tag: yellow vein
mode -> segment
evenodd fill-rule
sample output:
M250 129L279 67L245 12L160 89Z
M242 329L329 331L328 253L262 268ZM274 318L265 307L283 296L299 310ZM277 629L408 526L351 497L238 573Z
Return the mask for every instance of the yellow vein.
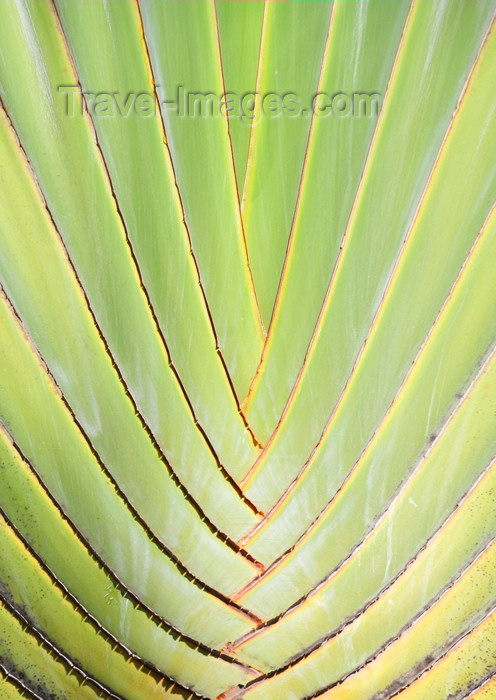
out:
M0 98L0 105L6 116L11 130L23 158L24 164L39 195L42 204L49 218L55 233L55 238L61 249L68 266L74 276L77 288L84 300L85 305L90 315L95 329L123 389L126 396L133 406L134 411L142 427L145 431L157 455L166 468L168 474L200 516L213 532L219 532L222 539L227 537L227 541L231 539L219 530L215 525L204 513L200 506L176 474L163 451L159 442L150 428L133 395L112 352L98 321L87 294L76 270L59 229L42 190L38 180L11 120ZM227 482L243 502L256 514L260 514L259 510L242 492L239 486L221 464L212 446L211 453L219 469ZM203 435L202 429L193 413L194 422ZM204 435L207 448L210 444L208 437ZM174 372L173 365L169 359L169 365ZM189 405L189 400L184 392L185 399ZM236 549L240 548L233 542ZM166 353L168 348L164 346Z
M279 305L281 292L288 264L288 260L292 247L296 222L300 206L302 187L306 174L310 143L311 143L316 121L316 116L313 111L305 151L298 187L296 202L280 278L278 284L273 310L270 321L258 366L251 383L246 397L243 403L244 410L248 408L254 387L266 357L269 339L272 335L275 320ZM329 51L331 31L335 9L337 5L333 2L329 20L323 55L317 85L316 95L321 91L323 78L327 65L327 56Z
M349 240L349 232L352 225L360 194L370 168L369 164L372 160L378 129L386 112L387 98L395 78L395 68L398 62L412 16L413 2L405 22L405 26L394 61L389 82L385 93L383 110L379 116L350 214L327 290L302 366L299 371L295 383L276 427L261 453L257 458L249 471L240 482L241 486L245 486L249 479L252 479L258 465L265 456L278 434L293 403L294 398L304 378L320 334L322 323L328 308L337 274L340 267L346 242ZM314 449L318 449L326 432L332 418L343 399L350 382L372 332L375 328L374 324L382 308L395 273L417 219L430 183L437 169L438 163L452 129L455 118L458 113L463 100L467 93L469 82L472 77L482 50L492 29L492 22L484 37L461 93L455 110L438 152L415 212L399 251L367 335L359 351L344 388L317 444Z
M477 552L475 557L434 595L425 606L419 611L392 637L382 644L362 663L350 672L311 695L305 696L304 700L310 700L315 697L319 697L324 693L341 684L348 678L358 673L374 660L406 633L444 598L449 592L467 573L475 568L480 561L490 550L495 545L495 540L491 539ZM261 685L270 678L277 676L290 669L297 667L302 660L310 657L308 652L296 660L292 660L282 668L266 673L261 677L247 683L242 690L245 692L250 689ZM324 648L327 642L339 635L351 622L336 633L332 633L321 640L311 649L312 653ZM464 629L461 633L450 638L448 652L462 639L472 633L473 627L468 630ZM488 613L487 608L482 612L483 616L482 623L490 616L492 611ZM238 695L231 695L228 700L235 699ZM423 674L430 666L422 669ZM444 653L435 663L445 655Z
M172 372L190 411L196 425L223 476L240 497L255 513L259 512L249 499L245 499L240 488L222 464L205 430L198 419L178 371L172 360L167 343L142 277L138 260L134 252L125 221L119 205L113 184L89 109L85 108L86 122L93 135L102 167L103 167L121 225L125 240L141 291L145 298L146 304L152 318L154 328L159 338L167 359L167 365ZM207 300L201 281L199 269L194 255L191 238L187 225L172 159L166 136L164 123L161 117L160 122L164 144L173 176L178 201L182 214L182 224L188 240L189 251L196 273L198 283L204 302L206 311L213 336L216 354L219 358L238 412L250 434L255 445L260 445L250 430L236 396L235 390L219 345ZM51 0L50 6L62 41L65 47L67 58L71 66L74 78L84 96L84 92L77 71L74 59L54 0ZM142 41L145 53L145 65L147 70L149 84L155 91L155 83L151 61L145 37L140 8L136 5L137 21L140 27ZM86 97L83 102L86 108Z
M246 545L260 529L266 525L276 514L282 504L288 500L290 496L305 474L310 470L319 454L319 450L329 433L338 410L344 401L346 392L352 380L356 368L365 348L384 303L387 291L390 287L394 273L400 261L397 259L386 290L375 315L369 334L365 340L357 357L345 386L329 418L318 442L295 478L284 491L276 502L259 522L244 536L239 540L240 544ZM484 234L488 229L489 223L496 209L496 204L493 204L472 244L462 265L443 303L419 348L406 374L400 384L387 410L364 447L357 461L360 461L377 435L405 386L410 376L416 367L418 361L426 345L442 318L445 310L459 285L463 280L463 273L481 243Z
M390 510L400 499L409 485L455 418L470 395L472 390L489 366L496 359L496 348L492 347L490 352L465 390L463 394L456 394L458 402L436 434L432 436L417 462L411 468L409 472L399 485L391 500L384 504L382 510L376 517L360 542L354 546L346 556L314 586L282 613L266 622L264 626L273 624L297 608L306 599L317 592L349 562L371 537L382 521L386 519ZM365 452L362 454L326 506L308 528L298 539L295 544L273 563L269 566L264 574L254 579L231 597L236 600L253 588L277 568L302 542L310 537L313 529L331 510L339 499L344 498L345 488L359 468L364 459Z
M259 94L260 87L262 64L262 57L266 33L266 23L267 9L270 3L270 0L263 0L264 4L264 8L262 20L262 25L259 52L257 64L257 68L255 86L255 94ZM241 201L241 212L243 211L246 200L245 192L248 173L253 160L254 124L254 120L252 120L250 124L250 131L247 156Z
M265 674L264 677L270 677L278 675L288 668L305 658L331 640L341 634L387 593L402 576L412 567L422 554L439 536L448 523L458 516L460 511L477 490L482 482L496 466L496 458L493 458L465 493L459 498L451 511L413 556L406 563L377 593L340 624L310 644L276 670ZM226 646L225 651L230 653L258 636L281 619L278 617L264 623L257 628L243 635L237 640ZM325 585L329 584L332 579L338 578L341 571L363 548L373 540L375 530L372 530L359 545L325 581ZM478 543L478 547L469 555L478 556L486 548L489 542L484 540ZM304 597L305 601L312 594L308 594ZM450 581L445 587L451 587ZM471 564L473 559L468 559ZM386 512L385 517L389 517ZM494 537L490 537L491 542ZM468 564L463 569L467 569Z
M113 475L103 461L95 447L69 405L62 392L24 326L16 310L0 285L0 298L5 299L13 317L30 347L37 361L45 375L46 382L59 398L83 440L89 449L100 470L133 518L140 526L154 545L165 555L182 575L210 595L218 599L227 605L238 609L244 616L253 621L254 617L252 613L239 606L228 597L210 586L191 573L169 547L154 532L132 503L126 493L121 489ZM212 530L214 535L232 549L231 540L218 531ZM209 527L214 527L202 512L195 509L197 514ZM246 552L248 561L258 568L264 568ZM243 551L234 543L234 550L243 555ZM194 507L195 503L189 503ZM0 418L0 425L3 424Z
M88 686L101 697L103 692L105 698L112 698L115 700L123 700L122 696L117 695L78 665L66 652L59 648L49 639L47 635L38 628L19 608L15 603L9 601L2 591L0 591L0 603L7 611L20 625L25 631L37 641L38 645L45 649L49 655L63 665L68 675L73 674L80 680L81 684Z
M195 270L197 280L204 304L206 314L212 334L216 353L221 363L223 371L238 413L253 443L257 448L261 446L247 420L239 402L234 385L219 343L212 314L201 279L200 270L195 256L191 234L187 223L186 216L172 155L167 138L166 127L162 111L160 111L160 122L162 133L162 139L173 177L177 202L181 211L183 229L187 237L189 251ZM141 36L146 58L146 65L150 83L153 87L155 92L156 84L153 66L141 10L137 2L135 7L140 26Z
M233 659L230 655L209 647L182 632L171 623L153 610L135 593L127 586L96 551L51 494L33 465L0 421L0 430L10 442L43 494L56 511L61 520L66 524L71 534L90 558L104 573L110 580L115 589L126 599L132 602L133 606L145 614L147 618L168 635L198 653L232 663L244 671L252 672L251 666ZM101 623L63 583L35 550L27 539L0 506L0 513L16 534L19 539L37 562L43 571L53 580L56 587L62 591L63 596L71 600L74 607L81 609L87 619L127 655L137 668L144 666L153 674L159 675L159 679L173 680L154 664L135 653Z
M262 317L248 254L248 250L243 218L241 208L241 203L238 182L236 176L233 146L228 114L226 110L225 118L227 129L232 168L231 169L234 181L237 203L237 210L241 228L242 236L242 247L250 282L250 290L253 296L259 328L263 337L265 343L266 331ZM211 0L212 11L214 16L218 50L218 58L223 89L223 94L226 94L226 89L225 78L221 47L218 17L215 0Z

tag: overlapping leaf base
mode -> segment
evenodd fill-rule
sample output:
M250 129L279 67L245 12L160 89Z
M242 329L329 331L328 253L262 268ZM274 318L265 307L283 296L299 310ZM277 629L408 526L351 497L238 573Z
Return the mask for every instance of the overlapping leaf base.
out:
M493 3L469 1L281 2L230 1L6 0L0 3L0 538L0 697L5 698L204 698L260 700L496 698L496 282L496 31ZM140 93L176 100L179 90L216 94L295 94L306 109L315 94L379 93L381 113L315 116L307 114L186 115L169 103L144 115L134 108L114 115L95 95L114 94L123 106Z

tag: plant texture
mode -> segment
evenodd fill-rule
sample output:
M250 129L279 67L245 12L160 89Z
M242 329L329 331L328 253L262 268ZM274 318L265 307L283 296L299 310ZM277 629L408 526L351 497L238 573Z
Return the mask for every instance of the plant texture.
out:
M496 5L488 0L316 1L206 0L0 0L0 698L76 699L361 700L496 699L496 101Z

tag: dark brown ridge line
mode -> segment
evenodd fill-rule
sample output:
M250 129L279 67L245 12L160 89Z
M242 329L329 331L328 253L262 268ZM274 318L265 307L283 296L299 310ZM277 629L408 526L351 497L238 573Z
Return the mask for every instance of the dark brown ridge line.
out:
M270 320L260 358L257 368L250 385L245 401L246 402L250 396L254 385L259 374L266 355L268 340L271 333L275 318L275 313L278 306L283 281L288 262L289 253L294 235L294 230L300 202L302 186L305 178L309 147L312 139L313 131L315 127L315 114L313 112L309 129L302 166L295 205L289 235L282 267ZM332 24L336 5L334 1L330 13L329 20L317 85L317 94L320 90L321 84L324 72L327 67L326 63Z
M170 560L181 574L200 589L246 616L253 621L258 621L257 617L229 597L213 588L188 570L181 561L153 531L130 501L102 460L76 417L33 342L22 323L15 309L4 292L6 300L20 328L31 345L37 358L53 386L61 401L77 427L83 439L102 472L135 521L140 525L152 543L157 547L160 552ZM0 284L0 291L3 289ZM2 422L0 417L0 426Z
M143 279L140 268L118 200L103 151L99 141L97 131L89 110L86 110L88 122L94 137L96 146L100 155L102 167L104 168L117 215L121 223L127 247L151 316L155 330L159 337L167 357L168 364L176 380L190 410L196 425L204 439L218 467L226 480L244 502L255 514L261 514L256 506L245 496L236 482L222 464L210 440L198 419L185 387L171 358L166 340L161 328ZM55 2L51 0L50 4L65 47L67 56L82 94L83 90L74 59ZM168 151L175 184L183 216L183 222L187 232L190 245L190 250L197 272L199 285L202 292L209 317L210 312L200 279L200 273L196 262L177 183L171 155L167 142L163 141ZM231 379L220 350L212 319L210 319L215 340L216 350L220 357L234 397L238 412L241 411ZM139 5L136 5L141 24L143 40L147 53L151 75L153 79L153 71L146 41ZM44 196L26 154L23 148L24 154L44 200ZM250 429L243 414L241 413L246 428ZM45 206L54 224L53 218L45 201ZM78 278L79 283L86 299L86 294ZM165 139L165 128L161 118L163 131ZM57 227L55 227L57 232L62 239ZM8 117L8 113L4 106L4 110ZM20 144L20 139L14 130ZM67 256L72 265L71 258ZM8 118L12 126L12 120Z
M483 618L480 617L480 612L474 616L475 626L453 635L441 646L436 649L442 652L437 658L432 658L433 654L428 655L412 669L401 676L397 679L396 683L401 683L404 678L404 685L400 688L396 688L395 682L381 691L375 694L370 700L389 700L397 696L426 674L434 667L453 652L460 643L467 638L494 614L496 608L489 605L483 611ZM466 688L455 696L450 695L448 700L454 700L467 691ZM477 679L477 683L481 680L485 682L489 676L494 672L494 668L488 673L482 679ZM387 695L390 687L393 691L393 694ZM467 692L471 692L474 690L473 685ZM422 668L422 661L426 664Z
M18 692L24 697L29 698L34 698L37 700L43 700L43 698L37 694L32 690L19 678L0 661L0 675L3 676L4 680L8 683L15 687Z
M67 259L67 263L73 274L83 297L99 338L103 345L126 396L131 403L134 411L158 456L175 485L179 488L185 499L200 516L214 536L221 540L231 549L246 558L258 568L263 570L263 565L254 558L226 534L222 532L204 512L201 507L183 484L173 469L156 438L150 429L138 406L116 361L98 322L85 290L70 256L63 239L42 191L37 178L8 113L0 96L0 105L3 109L8 120L13 133L23 154L28 169L49 217L60 245ZM240 498L256 514L261 515L262 513L242 492L239 486L220 463L214 451L212 451L212 455L223 475ZM199 425L193 412L194 424ZM173 366L169 359L169 365L175 373ZM189 399L184 392L186 400L189 406ZM25 334L32 340L24 327ZM15 313L20 323L20 315ZM208 438L205 443L210 444ZM199 430L203 433L203 429Z
M295 665L309 656L315 651L340 634L357 619L365 614L396 582L408 570L435 539L446 525L457 513L459 509L466 500L477 488L480 483L494 466L496 462L496 458L493 458L465 493L459 499L451 511L443 521L406 563L375 595L353 613L345 618L340 624L309 645L299 653L290 658L284 665L264 674L264 678L278 675L287 669ZM475 549L467 555L462 571L466 570L491 543L494 538L489 534L486 539L478 543ZM247 633L227 647L229 652L254 637L261 627L251 633ZM451 582L457 578L459 574L455 574L450 580L440 591L451 587ZM430 600L435 600L439 592Z
M496 679L496 674L494 671L490 671L489 673L477 680L477 686L474 687L472 683L466 690L466 694L455 698L452 700L469 700L469 698L475 697L478 690L482 690L486 684L488 684Z
M230 125L228 116L226 116L227 128L230 151L236 196L237 200L242 237L243 248L245 256L247 268L253 292L260 328L264 337L264 341L267 334L261 313L256 289L249 258L247 243L243 217L241 211L241 202L237 179ZM213 7L213 11L215 22L220 70L224 94L226 93L226 87L224 69L221 46L216 0L211 0Z
M73 675L80 679L80 684L89 686L99 697L113 698L115 700L125 700L121 696L117 695L78 665L73 660L65 651L63 651L48 638L29 618L27 614L19 609L18 605L0 590L0 600L8 611L11 616L19 622L22 627L24 632L35 638L40 646L44 647L48 654L64 666L67 676Z
M436 328L461 279L464 272L485 231L495 206L493 203L463 262L440 308L425 337L421 342L413 359L398 387L389 405L364 446L353 468L369 448L375 437L382 427L386 418L392 410L394 405L404 388L419 359ZM245 535L239 540L239 544L246 545L249 541L263 525L270 521L280 506L297 486L305 473L311 469L311 465L319 450L336 412L343 400L344 395L371 333L369 328L369 334L365 340L353 366L347 381L328 419L316 444L298 473L274 504L265 514L261 520ZM387 293L386 289L373 320L373 325L382 306ZM326 506L312 522L308 528L312 527L325 510Z
M106 174L108 184L118 217L124 234L126 245L134 267L149 311L152 319L154 328L159 337L167 358L167 363L175 378L182 394L189 408L195 423L224 478L248 507L256 514L260 514L259 510L243 493L240 487L222 464L209 437L198 419L195 411L177 369L172 361L167 342L160 325L143 279L139 263L130 239L124 217L121 211L117 197L95 126L89 111L86 109L88 123L95 139L95 144L100 155L101 164ZM97 322L75 268L63 242L62 237L49 208L28 157L22 145L8 113L0 99L2 105L23 152L53 224L65 250L69 262L72 267L94 320L95 324L102 339L104 335ZM54 0L51 0L51 6L63 41L66 48L67 57L71 65L82 95L83 90L69 44L57 9ZM152 434L144 418L136 408L138 414L149 436ZM120 383L124 381L119 370ZM117 364L111 354L113 363L117 368ZM126 392L130 397L129 390L125 384ZM110 351L105 340L105 345L110 355ZM216 339L216 349L219 347ZM160 446L159 450L162 455Z
M173 638L199 654L222 660L250 673L254 670L248 665L240 662L228 655L215 649L211 649L204 644L182 633L169 622L150 609L136 594L127 587L109 567L104 560L92 547L54 500L45 487L32 465L20 451L17 445L13 443L28 468L57 511L61 519L66 522L75 537L90 556L111 580L115 589L119 591L124 599L129 600L155 624ZM143 667L147 669L147 674L153 677L158 683L164 680L169 683L175 684L184 689L194 691L180 684L169 676L152 662L145 659L130 649L117 637L101 624L55 574L34 549L0 505L0 514L44 573L48 576L64 598L68 599L76 612L109 642L111 641L121 654L129 657L129 662L133 664L138 670Z
M414 678L397 691L394 680L385 690L378 693L370 700L388 700L396 697L423 676L425 676L438 662L442 662L444 658L450 655L463 638L476 631L477 626L461 639L444 652L441 656L422 671ZM493 667L491 670L469 683L466 687L454 693L450 693L447 700L466 700L475 696L478 691L483 689L485 685L496 678ZM383 693L393 691L392 695L386 697ZM484 620L478 624L484 624ZM490 613L485 619L489 618Z
M277 424L265 445L262 452L240 482L242 486L252 475L279 432L287 414L293 402L294 397L301 382L321 328L321 324L333 286L333 283L343 255L343 249L348 238L349 229L366 173L368 163L372 156L379 127L382 122L386 101L395 70L404 41L414 6L414 1L410 0L410 7L402 31L384 95L383 106L377 120L367 153L348 218L334 265L315 324L311 337L304 356L303 361ZM271 330L269 326L268 338Z
M494 602L474 614L468 625L476 624L472 627L466 627L448 638L441 648L446 647L438 657L433 659L428 655L418 664L420 667L415 677L408 679L406 683L392 695L383 695L387 691L387 687L370 697L369 700L390 700L411 685L434 666L449 654L462 640L466 638L495 612ZM367 665L373 661L379 654L384 652L388 647L398 640L401 635L409 631L414 625L428 610L426 610L415 618L409 621L396 637L390 639L387 644L377 650L358 668L341 679L320 690L315 694L306 696L301 700L313 700L313 698L321 697L324 693L341 684L349 677L359 672ZM401 677L408 676L408 671L396 680L400 682ZM440 650L439 647L433 650L433 654ZM429 662L423 667L421 666L422 662ZM416 664L410 671L410 673L416 669ZM456 585L457 581L453 581L453 585ZM443 591L443 595L447 592L448 591Z
M186 219L186 215L178 183L176 171L170 147L167 139L165 122L163 117L162 110L160 110L160 121L162 128L162 141L167 152L174 180L174 184L177 194L177 200L181 210L182 216L182 221L187 236L191 258L195 268L198 284L204 301L205 309L215 343L215 349L223 368L225 376L238 412L247 431L255 447L262 448L262 446L254 434L243 412L231 377L219 343L213 317L208 302L207 296L202 283L199 265L195 256L191 234ZM141 28L141 33L146 54L151 78L153 82L154 93L158 84L156 83L153 65L147 39L142 15L139 3L135 3L140 22Z
M382 519L395 499L399 496L413 474L418 470L466 399L475 383L480 377L496 351L493 339L482 353L472 371L472 375L465 378L464 389L463 393L457 391L441 417L435 430L422 446L417 455L395 490L390 499L378 513L363 538L368 537ZM254 578L232 596L235 599L242 596L269 574L307 537L308 533L327 513L360 465L363 451L340 485L324 508L316 517L309 526L289 548L282 554L262 573ZM284 612L269 622L276 622L284 615L298 605L309 595L317 589L351 558L355 552L362 546L363 539L349 551L349 552L329 573L306 594ZM450 405L454 408L448 413ZM458 400L455 405L454 399Z
M335 687L340 685L348 678L358 673L413 627L418 621L422 617L438 603L441 599L490 548L494 542L493 538L476 552L474 558L444 586L412 617L405 623L395 635L382 644L357 667L345 675L322 688L311 695L304 696L301 700L312 700ZM284 669L277 669L251 681L241 688L239 692L244 692L252 687L263 684L264 680L278 675L284 670L297 665L302 658L290 662ZM315 648L323 647L331 639L340 633L333 633ZM466 636L476 628L473 627L460 633L460 638ZM375 695L368 700L387 700L381 695ZM482 611L487 618L487 612L494 603ZM240 695L227 696L232 700L241 696ZM477 612L472 619L478 619ZM388 694L387 698L395 697ZM443 657L441 655L434 663ZM423 669L420 675L428 669ZM479 620L478 625L483 620ZM460 642L459 638L456 643Z

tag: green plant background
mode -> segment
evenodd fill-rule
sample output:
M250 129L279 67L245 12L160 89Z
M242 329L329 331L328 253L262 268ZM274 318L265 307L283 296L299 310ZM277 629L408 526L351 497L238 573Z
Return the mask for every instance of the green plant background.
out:
M204 698L260 700L496 698L495 532L496 440L496 54L495 3L488 0L283 2L254 0L1 0L0 5L0 692L1 698ZM60 87L70 85L89 93L175 93L180 85L193 92L296 94L306 106L316 93L375 92L382 96L381 112L367 116L183 116L171 108L111 117L89 108L69 117Z

